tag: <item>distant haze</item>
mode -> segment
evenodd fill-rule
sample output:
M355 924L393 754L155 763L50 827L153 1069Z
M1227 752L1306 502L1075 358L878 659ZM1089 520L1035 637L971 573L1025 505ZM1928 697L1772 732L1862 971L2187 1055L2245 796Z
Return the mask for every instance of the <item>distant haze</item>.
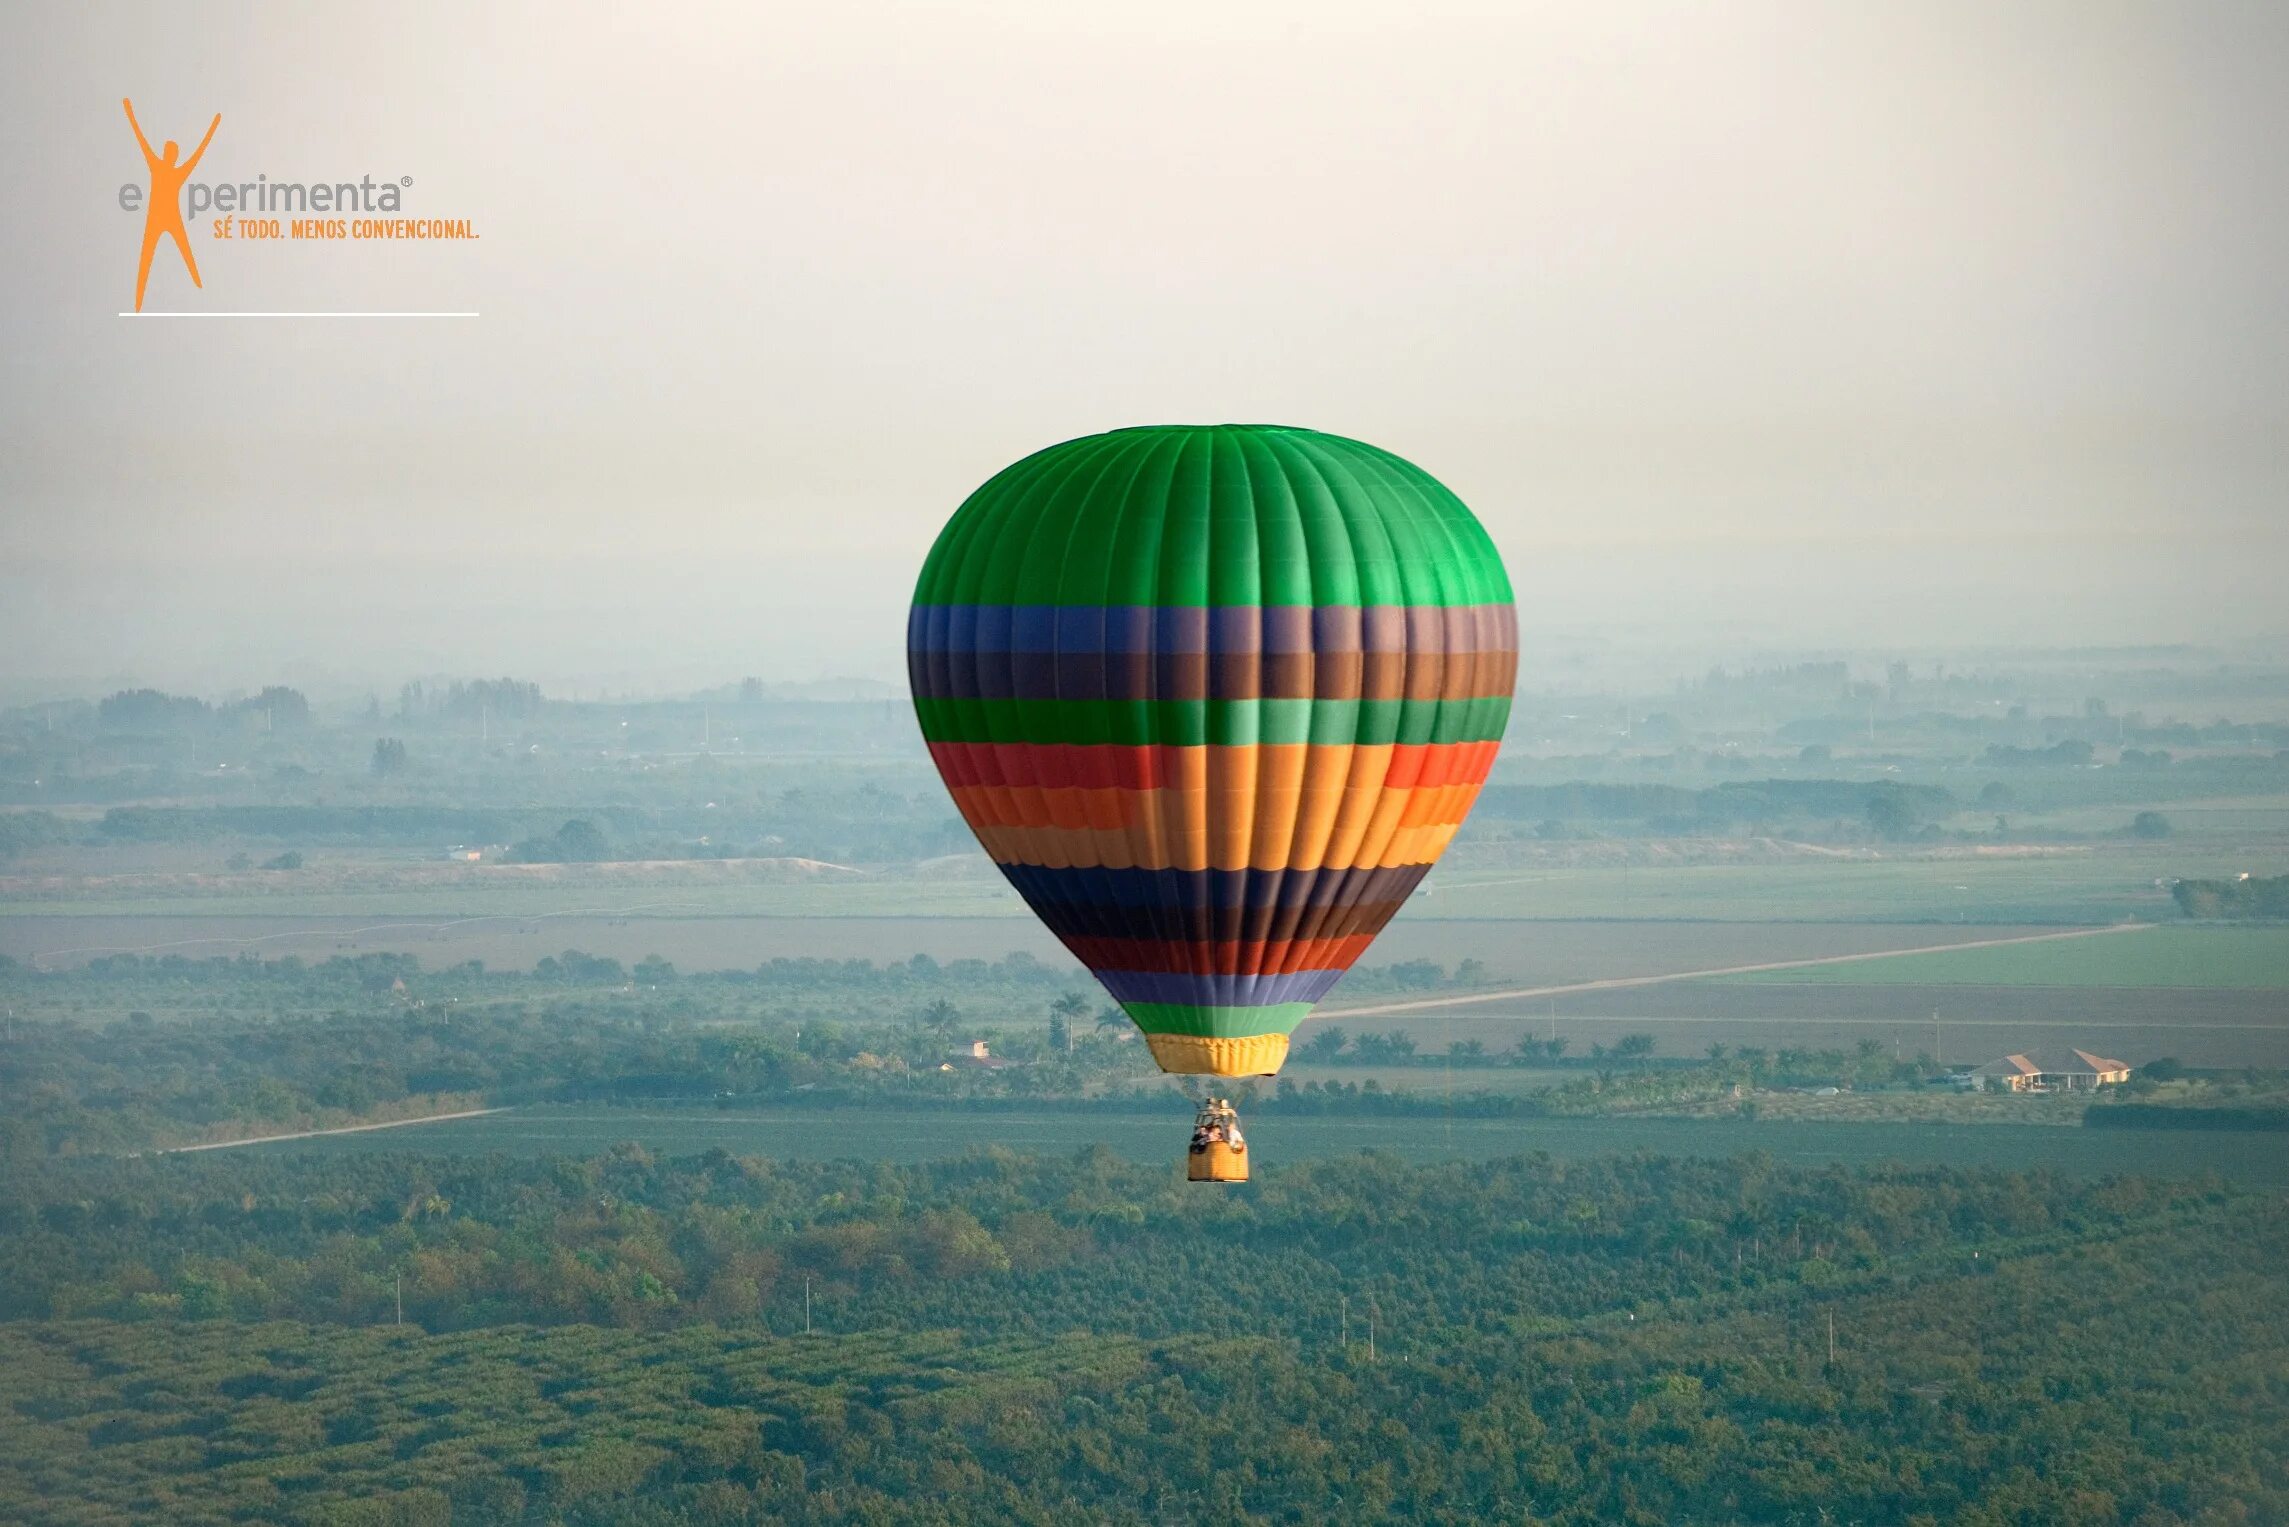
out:
M1884 5L694 6L16 7L0 29L0 700L143 682L208 691L285 679L344 693L425 672L516 673L557 691L899 673L903 602L935 530L968 491L1006 462L1055 440L1127 423L1236 420L1299 423L1381 443L1440 475L1488 522L1519 584L1527 661L1583 636L1704 646L2238 639L2280 633L2289 540L2289 6L1945 3ZM194 232L204 291L161 249L150 308L481 310L476 322L127 322L141 222L115 199L144 169L118 102L127 94L156 144L224 118L199 180L412 176L407 214L473 218L481 243L400 247L225 246Z

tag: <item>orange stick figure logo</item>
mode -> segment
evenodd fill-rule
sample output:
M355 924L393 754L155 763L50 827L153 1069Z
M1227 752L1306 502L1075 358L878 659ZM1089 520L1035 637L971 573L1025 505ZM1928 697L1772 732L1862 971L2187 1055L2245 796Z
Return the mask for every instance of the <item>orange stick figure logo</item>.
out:
M210 144L221 119L217 113L206 134L188 160L177 165L178 143L168 139L162 152L155 153L135 118L131 100L123 98L123 104L152 179L136 287L135 310L141 311L155 249L163 236L173 237L195 287L203 288L187 235L180 204L181 189Z

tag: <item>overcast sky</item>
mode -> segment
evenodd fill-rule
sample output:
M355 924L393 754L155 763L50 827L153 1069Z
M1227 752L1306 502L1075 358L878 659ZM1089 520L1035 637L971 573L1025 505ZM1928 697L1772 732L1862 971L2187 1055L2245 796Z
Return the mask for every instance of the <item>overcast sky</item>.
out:
M903 605L930 538L967 492L1006 462L1056 440L1132 422L1302 423L1384 444L1443 478L1489 523L1519 586L1529 685L1538 652L1587 630L1709 648L2227 638L2281 633L2289 546L2289 7L2278 4L1344 6L1299 4L625 7L17 7L0 48L0 698L69 693L131 680L220 692L286 677L341 692L425 673L517 673L561 691L899 671ZM164 310L477 309L477 321L128 321L142 221L116 198L145 172L119 103L127 94L152 138L192 143L223 114L197 181L411 179L401 215L472 219L478 244L245 244L192 232L205 290L162 248L145 306Z

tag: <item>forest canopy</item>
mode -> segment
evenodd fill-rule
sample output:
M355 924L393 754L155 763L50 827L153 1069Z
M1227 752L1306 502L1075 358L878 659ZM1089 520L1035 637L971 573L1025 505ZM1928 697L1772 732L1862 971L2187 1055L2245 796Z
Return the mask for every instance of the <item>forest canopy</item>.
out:
M0 1516L62 1522L279 1520L764 1522L1381 1521L2025 1523L2263 1521L2289 1511L2280 1266L2289 1220L2277 1198L2211 1186L1951 1170L1791 1171L1760 1158L1410 1165L1370 1155L1279 1168L1237 1194L1202 1199L1165 1168L1124 1165L1100 1148L1050 1161L993 1152L921 1166L654 1157L630 1146L593 1159L258 1155L71 1162L8 1181L0 1211Z

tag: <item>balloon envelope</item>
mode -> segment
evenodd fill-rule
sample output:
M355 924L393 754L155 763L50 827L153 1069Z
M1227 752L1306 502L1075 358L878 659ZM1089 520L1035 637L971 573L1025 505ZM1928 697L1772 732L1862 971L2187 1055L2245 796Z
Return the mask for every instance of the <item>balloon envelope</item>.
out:
M1517 659L1511 586L1491 541L1463 503L1427 473L1390 453L1340 437L1274 426L1173 426L1121 430L1059 444L1014 464L974 492L942 531L922 571L909 624L909 673L923 735L961 813L1021 896L1137 1022L1165 1071L1245 1076L1277 1071L1293 1029L1411 894L1460 825L1488 774L1509 713Z

